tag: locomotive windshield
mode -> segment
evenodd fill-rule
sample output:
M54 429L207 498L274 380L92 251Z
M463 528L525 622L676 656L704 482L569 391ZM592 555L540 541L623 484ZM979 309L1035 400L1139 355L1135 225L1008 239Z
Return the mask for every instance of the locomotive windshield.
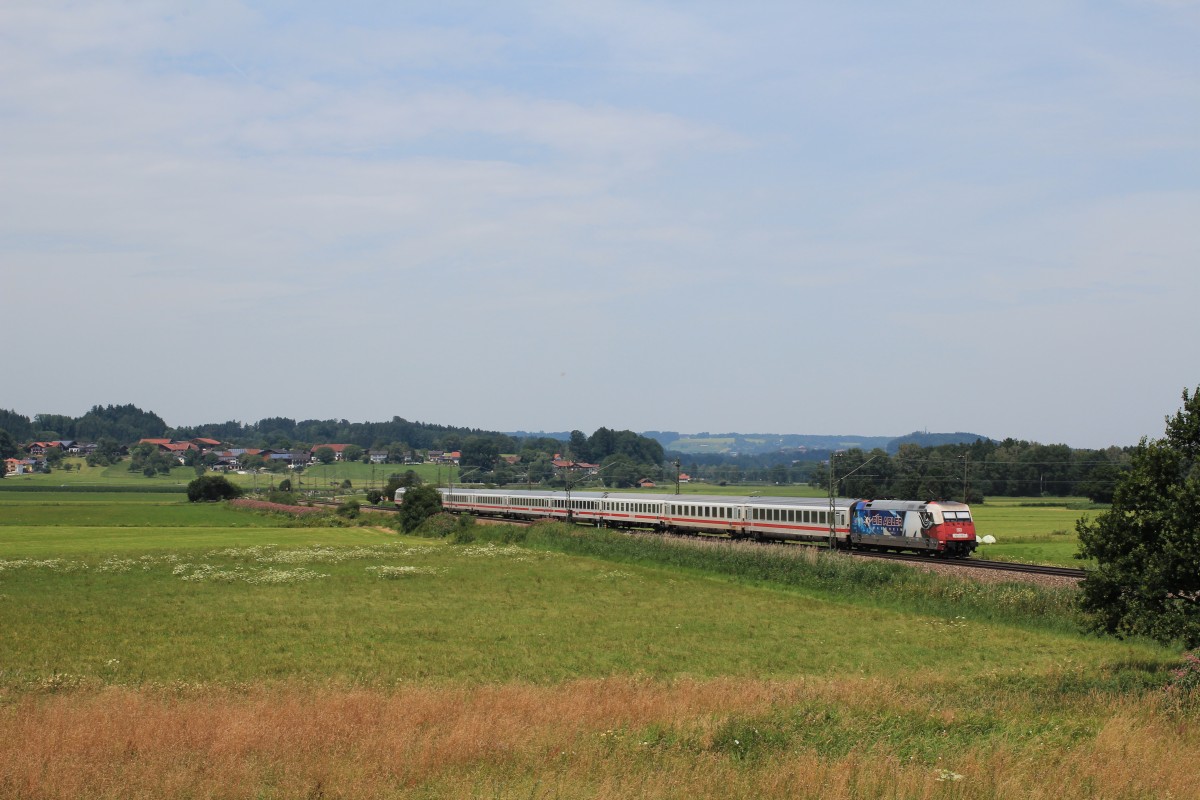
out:
M947 522L955 521L960 522L970 522L971 518L970 511L944 511L943 516Z

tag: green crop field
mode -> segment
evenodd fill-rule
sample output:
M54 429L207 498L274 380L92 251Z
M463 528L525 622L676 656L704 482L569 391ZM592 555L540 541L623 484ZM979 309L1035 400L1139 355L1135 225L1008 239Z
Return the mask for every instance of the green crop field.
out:
M1191 796L1200 735L1191 700L1169 689L1179 652L1148 643L1080 634L1069 590L972 582L797 548L702 543L553 527L470 526L446 540L401 537L371 518L352 528L184 500L179 494L0 491L0 797L666 797L1127 798ZM1036 537L1066 509L989 503L980 524L1011 525L1012 538Z
M987 503L972 505L978 536L991 535L997 539L995 544L980 546L976 554L983 558L1069 566L1082 566L1081 562L1075 558L1079 546L1075 528L1076 522L1085 515L1093 517L1104 509L1090 505L1085 498L989 498Z

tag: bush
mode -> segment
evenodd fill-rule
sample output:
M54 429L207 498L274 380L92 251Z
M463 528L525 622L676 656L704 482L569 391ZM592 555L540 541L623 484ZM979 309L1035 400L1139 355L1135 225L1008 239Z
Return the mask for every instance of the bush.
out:
M375 489L371 489L366 492L366 498L369 504L376 505L380 503L383 498L383 493L379 490Z
M429 518L441 511L441 495L434 487L426 486L419 486L407 490L400 506L397 519L402 530L407 533L415 532Z
M348 519L353 519L358 517L360 512L361 506L358 500L354 499L349 499L338 506L335 510L338 515Z
M450 513L439 513L424 520L412 533L425 538L443 538L450 537L463 528L460 522L460 517Z
M223 476L212 475L199 477L189 483L187 489L188 498L190 502L208 501L212 502L237 498L243 494L243 490Z

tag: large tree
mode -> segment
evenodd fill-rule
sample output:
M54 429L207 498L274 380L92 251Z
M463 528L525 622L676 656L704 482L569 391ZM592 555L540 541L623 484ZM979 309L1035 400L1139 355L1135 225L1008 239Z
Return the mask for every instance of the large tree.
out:
M484 436L469 436L463 443L460 459L460 465L464 474L469 470L479 473L491 472L499 457L499 447L494 439Z
M237 498L243 494L243 490L223 476L200 476L188 484L187 489L188 498L190 502L212 502Z
M428 518L440 512L442 507L441 496L435 487L423 485L407 489L398 512L398 517L402 530L407 533L414 531Z
M1081 603L1097 629L1118 635L1142 635L1163 642L1178 641L1190 648L1200 646L1200 387L1194 392L1183 391L1183 408L1167 420L1165 436L1159 440L1143 440L1134 451L1130 470L1122 475L1114 491L1111 509L1091 521L1085 519L1076 524L1081 543L1080 558L1095 558L1097 566L1082 583Z
M0 428L0 459L16 458L20 453L20 447L7 430Z

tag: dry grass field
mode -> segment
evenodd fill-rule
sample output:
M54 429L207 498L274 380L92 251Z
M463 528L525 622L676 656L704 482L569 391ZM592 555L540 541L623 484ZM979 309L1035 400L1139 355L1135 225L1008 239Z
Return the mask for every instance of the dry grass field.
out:
M1086 695L1060 709L1062 721L1048 726L1035 699L1011 699L972 710L941 703L885 680L813 678L778 681L731 679L655 681L618 677L545 686L510 684L478 687L418 686L391 691L311 686L227 689L183 687L150 691L113 687L98 691L26 697L0 711L0 795L27 798L375 797L624 798L748 797L779 798L1017 798L1067 800L1099 798L1189 798L1199 796L1195 774L1200 748L1194 720L1156 703L1107 700L1100 714ZM966 731L984 732L989 716L1027 715L1033 729L997 739L973 739Z

